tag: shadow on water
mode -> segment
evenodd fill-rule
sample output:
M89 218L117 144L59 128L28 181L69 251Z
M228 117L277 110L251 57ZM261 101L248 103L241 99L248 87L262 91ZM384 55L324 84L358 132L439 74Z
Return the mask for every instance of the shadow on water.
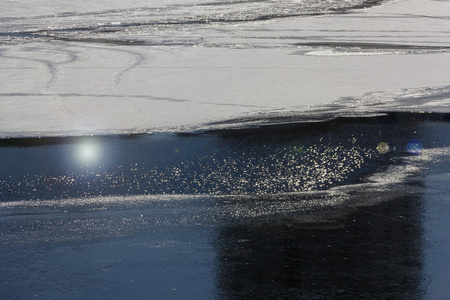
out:
M215 238L217 299L412 299L421 299L426 296L430 279L424 270L427 255L428 239L425 235L423 223L430 217L425 211L426 202L430 201L424 193L427 183L423 174L398 185L389 185L385 191L389 196L384 201L378 202L383 197L379 192L361 189L351 195L352 200L335 207L330 214L304 222L304 216L291 215L259 222L241 223L218 228ZM412 137L405 134L412 134L430 148L448 146L449 142L446 118L425 124L421 118L412 118L406 114L394 115L364 121L366 128L365 134L371 132L370 138L376 139L382 132L377 130L387 125L390 134L382 136L398 142L398 146ZM343 128L352 122L359 123L354 128L357 134L361 128L361 119L335 121L314 128L318 130L347 132ZM440 285L438 289L442 293L446 288ZM364 205L372 200L372 205ZM419 153L409 152L414 155Z
M257 224L246 224L224 227L219 230L216 237L216 277L219 299L417 299L424 295L422 226L423 203L420 194L399 197L391 201L378 204L372 207L360 208L340 219L321 223L304 223L289 219Z

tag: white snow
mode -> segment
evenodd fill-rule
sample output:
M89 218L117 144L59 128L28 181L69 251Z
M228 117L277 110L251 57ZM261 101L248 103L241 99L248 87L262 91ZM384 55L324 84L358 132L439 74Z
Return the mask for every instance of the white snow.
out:
M319 110L344 112L409 111L450 112L450 85L449 80L450 60L450 3L446 1L422 0L404 0L345 14L279 19L270 21L210 24L147 30L138 26L117 32L75 37L69 36L69 40L33 39L17 42L12 34L0 41L0 137L94 134L194 130L206 127L208 123L243 117L306 114ZM69 24L102 23L118 24L125 21L142 20L158 16L158 11L138 10L149 5L146 1L110 1L105 9L101 1L71 1L72 7L65 6L66 1L34 9L29 0L19 0L1 5L0 32L13 32L13 28L24 30L52 28ZM166 7L165 16L197 15L191 6L181 6L194 1L151 2L154 7ZM43 18L38 17L69 12L91 13L107 10L108 14L74 15ZM201 7L210 14L217 12Z

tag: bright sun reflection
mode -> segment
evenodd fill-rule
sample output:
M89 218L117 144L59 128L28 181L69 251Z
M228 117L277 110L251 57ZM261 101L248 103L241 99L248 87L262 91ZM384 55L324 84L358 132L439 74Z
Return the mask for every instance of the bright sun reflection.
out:
M97 145L92 143L86 143L79 145L79 146L77 150L77 156L79 161L83 163L90 163L95 162L98 158L99 154L99 150Z

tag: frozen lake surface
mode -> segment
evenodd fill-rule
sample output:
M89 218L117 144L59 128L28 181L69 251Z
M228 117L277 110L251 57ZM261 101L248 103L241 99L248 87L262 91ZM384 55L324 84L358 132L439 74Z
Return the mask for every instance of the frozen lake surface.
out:
M450 88L448 77L450 66L449 1L426 0L374 1L367 0L329 1L212 0L126 1L57 1L5 0L0 3L0 261L0 294L6 299L323 299L332 298L449 299L450 228L449 224Z
M150 4L145 1L58 1L44 2L38 7L28 0L2 2L0 17L0 104L0 136L53 136L144 132L191 131L215 128L239 127L278 121L287 117L310 116L327 111L333 114L366 113L376 111L421 111L448 112L449 96L448 73L450 69L448 19L450 8L446 1L420 0L398 1L294 1L155 1Z

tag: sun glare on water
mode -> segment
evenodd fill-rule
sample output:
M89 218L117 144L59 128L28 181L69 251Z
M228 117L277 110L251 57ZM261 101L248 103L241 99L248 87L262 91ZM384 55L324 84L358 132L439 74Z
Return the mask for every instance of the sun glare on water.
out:
M97 145L93 143L83 143L85 144L80 144L76 152L78 161L81 163L87 164L96 162L98 160L100 151L98 145Z

